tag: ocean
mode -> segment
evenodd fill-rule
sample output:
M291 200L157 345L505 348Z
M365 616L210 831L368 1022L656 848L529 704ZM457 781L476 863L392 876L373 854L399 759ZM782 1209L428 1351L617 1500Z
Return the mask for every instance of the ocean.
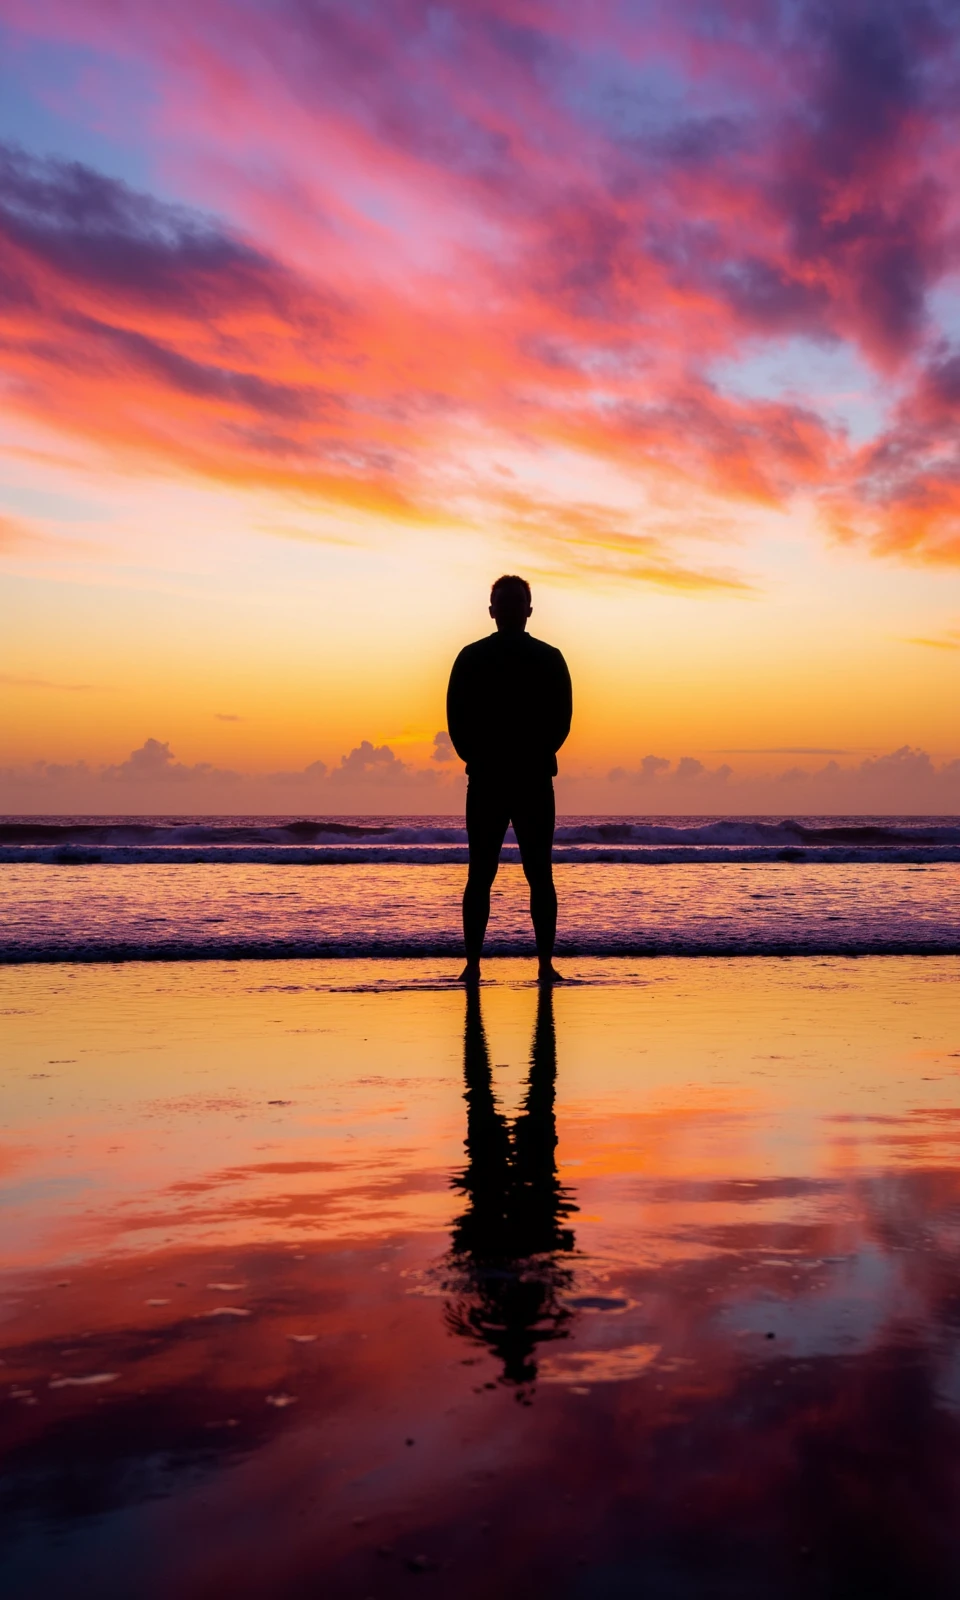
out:
M448 817L9 817L0 822L0 962L301 957L456 956L460 953L459 903L468 854L461 819ZM948 954L960 952L960 817L697 818L693 817L561 817L554 846L560 909L559 956ZM488 941L490 955L518 955L533 949L517 846L509 833L495 890Z

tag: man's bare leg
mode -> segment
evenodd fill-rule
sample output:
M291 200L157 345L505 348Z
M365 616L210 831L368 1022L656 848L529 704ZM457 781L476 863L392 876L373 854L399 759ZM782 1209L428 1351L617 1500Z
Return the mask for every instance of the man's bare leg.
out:
M538 963L538 983L548 986L564 980L553 965L558 909L557 895L553 879L552 856L555 816L552 782L547 781L544 785L534 789L525 798L525 803L512 814L524 872L530 891L530 913L534 931Z
M469 984L480 980L482 950L490 911L490 891L497 871L499 852L489 861L471 862L462 903L463 932L467 962L459 977L459 981Z
M545 870L528 876L530 884L530 912L534 929L538 961L538 983L549 985L564 981L553 964L558 909L556 892L552 875L552 866L548 863Z

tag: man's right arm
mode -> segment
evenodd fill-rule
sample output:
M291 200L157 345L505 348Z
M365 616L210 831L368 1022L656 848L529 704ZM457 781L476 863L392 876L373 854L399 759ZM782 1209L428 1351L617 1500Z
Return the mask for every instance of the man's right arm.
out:
M549 723L549 741L551 753L555 755L568 737L572 719L572 687L569 672L564 658L559 650L553 651Z

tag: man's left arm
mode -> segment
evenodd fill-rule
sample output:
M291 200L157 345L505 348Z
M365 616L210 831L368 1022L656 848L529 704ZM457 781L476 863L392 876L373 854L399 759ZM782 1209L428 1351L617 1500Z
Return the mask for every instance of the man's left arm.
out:
M454 662L449 681L447 693L447 727L451 741L458 756L465 762L469 762L471 740L475 733L474 701L472 676L465 651L461 651Z

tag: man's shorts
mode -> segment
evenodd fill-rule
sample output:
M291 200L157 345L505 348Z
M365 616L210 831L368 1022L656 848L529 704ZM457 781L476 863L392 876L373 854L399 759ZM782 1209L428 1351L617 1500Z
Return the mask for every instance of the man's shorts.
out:
M508 826L512 823L524 868L528 875L549 873L555 825L555 799L552 779L548 776L512 782L482 777L469 779L466 802L466 824L471 865L485 867L494 873Z

